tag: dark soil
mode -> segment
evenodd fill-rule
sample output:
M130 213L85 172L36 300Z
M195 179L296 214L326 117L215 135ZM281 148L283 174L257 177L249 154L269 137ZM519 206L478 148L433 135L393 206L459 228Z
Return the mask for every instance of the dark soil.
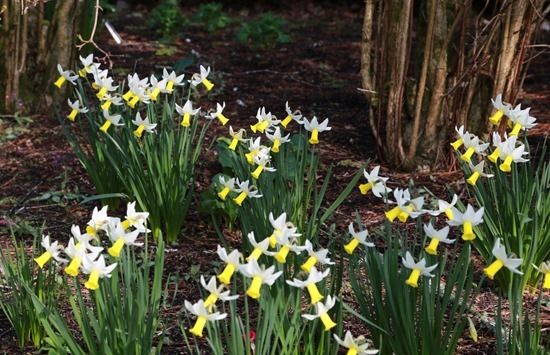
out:
M333 130L321 135L323 164L336 166L328 200L333 199L363 163L376 160L376 147L371 137L366 118L366 99L357 89L360 85L359 43L361 32L362 4L338 4L323 2L319 5L309 1L295 5L287 2L277 5L265 5L260 8L240 6L227 10L232 18L249 19L269 9L288 20L291 43L275 45L269 49L257 49L235 42L232 29L237 25L210 34L199 26L189 26L181 31L181 36L169 45L158 42L153 31L143 26L148 17L150 9L138 6L121 10L110 20L124 41L118 46L107 33L101 33L97 43L108 51L117 75L124 76L128 72L136 71L142 76L158 72L165 66L169 67L192 53L197 57L196 62L186 70L187 78L200 64L212 66L216 85L209 101L225 101L227 113L233 127L249 128L258 107L264 106L275 114L283 115L285 101L308 117L329 118ZM9 237L8 225L24 222L38 230L43 224L44 232L61 239L68 237L71 224L85 225L94 204L80 205L77 201L64 198L58 203L33 200L45 193L53 191L88 196L96 193L61 132L58 121L53 113L32 116L34 123L14 139L0 143L0 241L5 242ZM169 312L169 319L175 319L184 299L197 299L198 289L192 272L197 266L202 273L212 269L212 260L218 240L208 217L199 214L194 207L189 213L181 241L167 250L166 274L180 274L179 294L174 306ZM532 113L541 123L533 133L539 135L550 132L550 74L547 57L541 56L531 65L521 102L533 106ZM413 174L395 173L383 167L383 174L391 176L392 187L405 185L412 178L417 186L426 186L437 195L446 197L446 183L460 190L461 174L454 171L445 171L428 174ZM356 211L367 226L378 224L383 218L384 207L377 199L362 196L355 190L336 214L339 225L349 223ZM206 149L197 169L199 192L209 186L211 177L219 170L214 152ZM459 346L460 354L494 354L493 336L480 330L480 343L474 343L465 335ZM9 353L24 353L15 347L14 335L0 315L0 350ZM164 348L166 353L184 353L178 327L168 323L172 343ZM495 307L495 295L489 292L480 296L475 308L481 310ZM207 145L217 137L229 134L227 128L214 124L207 138ZM227 237L235 246L239 246L239 237L236 232L227 231ZM184 8L184 15L194 14L195 6ZM353 319L345 327L362 329ZM161 49L170 55L156 55ZM0 138L7 127L0 126Z

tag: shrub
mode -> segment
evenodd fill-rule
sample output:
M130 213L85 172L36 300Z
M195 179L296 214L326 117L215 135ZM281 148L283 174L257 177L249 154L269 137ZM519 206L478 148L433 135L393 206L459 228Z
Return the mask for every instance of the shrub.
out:
M251 43L254 47L261 48L269 48L274 46L277 44L288 43L290 38L286 30L288 25L285 20L270 12L262 14L257 20L243 23L237 31L236 34L236 39L241 42L246 43Z

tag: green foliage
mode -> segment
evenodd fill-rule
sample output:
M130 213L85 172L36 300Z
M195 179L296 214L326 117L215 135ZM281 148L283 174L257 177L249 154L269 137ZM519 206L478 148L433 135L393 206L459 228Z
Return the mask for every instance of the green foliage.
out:
M170 42L179 36L179 32L185 19L180 10L178 0L163 0L150 12L147 26L151 29L155 30L156 34L161 37L161 41Z
M33 298L24 290L29 289L42 304L44 308L48 310L53 308L56 302L58 286L56 280L56 268L54 267L44 270L36 267L32 260L35 256L36 244L36 236L29 252L24 245L16 239L15 231L11 230L12 241L11 252L0 247L0 286L2 290L0 294L0 306L15 332L17 339L17 346L22 347L31 344L37 349L41 346L46 334L40 323L40 315L34 311Z
M290 39L286 27L288 26L286 21L280 17L270 12L268 12L261 15L258 19L248 22L242 23L236 34L236 39L240 42L249 43L258 48L269 48L274 46L277 44L288 43Z
M365 321L377 349L380 349L380 354L455 354L457 343L462 334L467 322L466 313L469 309L468 303L472 294L473 278L473 271L470 265L470 247L466 244L461 251L453 250L458 254L455 260L447 254L439 258L427 254L407 242L412 236L407 233L394 230L387 221L381 234L387 247L382 254L375 247L367 248L364 254L354 253L350 259L349 268L350 282L358 303L361 317ZM426 258L428 266L438 263L438 267L434 270L432 279L421 276L419 288L408 287L405 282L411 271L402 266L402 258L407 250L421 258ZM422 235L420 223L416 235Z
M147 239L142 252L138 252L133 248L127 248L122 253L116 268L111 277L102 279L100 288L92 293L89 300L87 293L83 292L79 283L65 278L65 295L68 300L75 322L68 322L65 318L64 308L47 308L36 293L29 288L25 289L32 299L35 309L31 312L38 315L48 337L45 348L54 354L161 354L163 334L156 333L160 320L160 309L162 294L162 279L164 263L164 246L161 238L157 242L155 257L149 257ZM76 333L72 330L73 323L79 328Z
M523 260L520 269L525 276L521 280L523 290L527 284L534 285L540 274L534 267L539 265L550 258L550 239L547 234L550 229L550 163L547 158L546 147L546 142L541 149L541 153L537 163L530 159L527 163L513 164L511 174L503 173L495 164L487 162L488 173L495 174L493 178L480 180L473 186L467 185L469 193L474 197L479 205L485 207L484 223L478 226L478 237L472 243L487 263L493 259L492 249L496 239L500 237L507 250ZM508 288L511 282L511 273L498 273L494 278L504 291ZM471 172L467 165L463 165L465 176L469 176Z
M206 3L200 4L197 11L193 17L193 21L206 27L209 32L213 32L226 27L232 22L231 18L223 10L223 4L216 2L212 2L210 3Z

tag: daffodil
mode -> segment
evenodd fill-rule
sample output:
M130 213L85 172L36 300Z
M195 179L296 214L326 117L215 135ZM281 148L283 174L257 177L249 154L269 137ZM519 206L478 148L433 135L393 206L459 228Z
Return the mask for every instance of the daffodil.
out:
M272 142L271 151L272 152L277 154L280 150L280 146L285 143L290 142L290 134L285 135L287 136L282 136L281 133L280 127L276 127L273 131L273 133L267 132L266 130L266 137Z
M50 244L50 239L49 235L42 235L41 245L45 250L40 256L34 259L34 260L38 265L41 268L52 258L59 262L65 262L66 260L60 257L60 251L64 248L56 241Z
M160 81L153 75L151 75L150 80L151 86L148 95L149 99L154 102L158 100L158 95L162 92L166 92L167 90L166 91L167 80L165 79L161 79Z
M550 262L546 261L548 262L544 262L538 267L538 271L544 274L544 278L543 287L545 289L550 289Z
M139 230L135 230L127 233L119 220L111 220L107 229L107 234L111 241L112 245L108 250L109 255L115 257L119 257L123 247L126 245L129 246L142 246L144 243L137 243L136 240L140 232Z
M131 226L135 228L141 232L148 232L148 231L145 225L149 216L149 212L136 212L135 205L136 205L136 201L127 203L127 210L125 218L121 225L124 230L128 230Z
M247 180L240 182L237 179L236 184L239 186L233 190L238 193L237 197L232 200L238 205L241 206L246 198L260 198L263 196L259 192L256 186L249 184L251 183Z
M257 299L261 296L261 287L264 283L270 286L282 275L282 271L275 272L275 266L273 265L266 269L258 264L257 259L251 258L247 264L241 265L239 269L242 274L248 278L252 278L252 281L246 293L250 298Z
M219 183L223 186L222 190L217 193L218 197L222 200L225 201L226 198L229 193L234 190L235 186L235 178L230 178L226 180L226 178L225 177L220 175L219 178Z
M87 257L95 260L104 249L101 247L95 247L90 244L91 237L87 234L81 234L78 226L73 225L71 229L73 235L70 239L68 245L65 249L65 253L71 260L67 267L65 268L65 272L72 277L77 277L83 259ZM75 244L75 238L77 242Z
M78 72L78 73L80 77L85 77L87 73L88 74L92 73L94 67L99 67L99 64L93 62L94 59L93 54L90 54L86 57L79 56L79 59L82 65L82 67Z
M208 283L206 283L203 275L201 275L200 280L201 285L205 290L209 292L209 295L204 302L204 307L208 308L214 305L218 300L222 300L224 302L234 300L238 298L238 295L230 295L230 290L223 291L225 286L223 284L218 287L215 276L211 277Z
M105 231L109 223L110 219L107 213L108 206L104 206L100 211L97 207L94 207L91 220L87 224L86 233L94 237L96 237L99 230Z
M419 262L415 262L411 254L407 250L405 257L406 258L402 258L402 262L405 267L412 270L412 271L409 277L406 281L406 284L414 288L418 287L418 282L420 275L430 277L435 276L430 273L439 265L437 264L433 265L429 267L426 267L426 261L423 257Z
M439 199L438 202L438 208L437 210L429 211L425 211L434 216L438 216L442 213L444 213L449 220L453 220L454 216L452 208L455 206L458 201L458 195L454 194L450 203L444 200Z
M461 156L461 160L469 163L474 153L482 154L488 147L490 143L484 143L480 141L480 138L472 134L473 135L465 135L463 139L464 143L464 148L467 150Z
M409 217L415 218L423 214L422 206L424 202L424 198L423 196L413 199L411 199L410 193L408 189L400 190L402 189L394 189L393 194L396 201L387 201L398 205L389 211L385 212L387 219L392 223L397 217L401 222L405 223Z
M492 174L488 174L484 172L484 167L485 161L483 160L478 163L478 164L474 166L470 161L469 166L471 170L473 172L467 180L467 183L473 186L475 186L479 177L485 177L489 178L495 176Z
M459 128L458 129L455 125L455 131L456 131L458 135L458 139L451 143L451 145L456 152L464 143L464 141L465 137L469 137L473 135L472 134L466 131L466 133L464 125Z
M223 111L225 107L225 102L224 102L220 105L218 102L216 105L216 111L211 113L205 117L209 119L213 119L217 118L221 123L223 125L225 125L229 120L223 113Z
M271 112L266 112L265 107L260 107L257 112L256 118L258 122L256 124L249 126L254 133L258 132L263 133L268 130L272 127L276 126L280 121L273 116Z
M165 89L167 93L172 93L174 88L174 86L183 86L184 84L184 74L182 74L178 76L175 72L176 71L171 71L169 74L165 67L164 69L163 67L163 74L162 76L165 81L166 79L166 84Z
M200 84L204 85L207 91L211 91L214 86L214 85L208 78L209 73L210 75L210 67L205 68L201 64L200 69L200 73L196 73L192 75L191 81L191 85L196 86Z
M261 255L266 253L269 247L269 238L266 238L260 242L257 242L255 238L254 232L250 232L247 236L248 239L253 248L253 250L249 256L245 259L248 261L253 258L257 260L258 260Z
M76 100L72 103L70 99L67 100L69 106L72 109L70 113L67 117L70 121L74 122L76 117L78 113L87 113L88 111L89 110L85 107L81 106L80 100Z
M220 258L226 265L224 269L221 274L217 276L218 280L223 283L227 285L231 284L231 278L234 273L240 266L240 262L241 256L238 250L234 250L229 254L227 254L226 249L218 245L217 249L217 253Z
M113 80L111 77L105 76L94 75L94 81L92 85L98 92L96 93L96 97L100 100L104 100L105 96L110 93L115 91L119 87L113 85Z
M244 141L243 136L245 134L245 130L244 129L240 129L235 132L232 127L231 125L229 128L229 134L231 138L231 141L228 147L230 150L235 151L239 142L243 142Z
M54 82L54 85L60 89L64 84L67 81L74 85L76 85L76 80L78 79L78 75L73 75L72 71L68 70L64 71L60 64L57 64L57 69L60 75L58 79Z
M305 240L304 249L309 256L307 260L302 264L300 268L304 271L309 273L312 268L317 264L326 265L335 265L328 256L329 250L324 248L318 249L320 250L315 251L312 244L309 240Z
M491 263L488 267L484 268L484 272L488 278L492 280L496 274L503 266L507 268L512 272L523 276L523 273L516 269L522 264L522 259L516 258L509 258L506 252L505 246L500 244L500 238L497 238L493 247L492 252L493 256L497 259Z
M108 111L104 110L103 113L105 120L104 124L100 127L100 131L107 133L107 132L111 125L118 126L122 126L125 124L121 123L120 124L121 116L122 115L115 114L111 115Z
M326 119L321 123L320 124L315 116L314 116L311 121L306 120L304 117L303 121L304 127L307 131L311 132L311 137L310 135L309 143L313 145L319 143L318 136L318 134L322 132L331 130L331 127L328 126L329 121L330 120Z
M283 231L287 228L288 224L286 220L287 216L284 212L275 219L273 214L271 211L269 214L269 221L273 228L273 232L270 236L269 238L270 242L270 247L273 248L276 246L277 242L277 237L281 235L282 235Z
M348 349L346 355L371 355L378 354L379 350L375 349L369 349L370 344L367 341L362 335L356 338L353 337L350 331L347 331L345 335L344 340L340 339L336 334L333 335L338 344L343 347Z
M292 281L288 280L286 282L288 285L302 289L305 288L307 289L311 300L311 304L315 304L322 300L324 297L319 291L316 284L324 279L330 273L330 269L327 269L323 272L318 271L316 267L313 266L310 271L306 280L302 281L296 278L295 277Z
M144 95L145 90L148 86L148 78L140 79L136 72L132 75L128 75L128 89L126 93L121 97L130 105L131 102L135 102L133 103L134 107L139 99L139 97L136 99L133 98L136 97L136 92L140 92Z
M477 237L473 231L473 226L480 225L483 221L484 207L482 207L476 212L473 207L469 203L464 213L462 213L453 207L453 219L446 222L452 226L462 226L463 230L462 239L466 241L471 241Z
M522 156L529 154L525 150L525 145L522 143L517 143L517 138L518 137L514 136L509 138L501 145L500 150L500 157L503 161L503 163L499 165L499 169L504 172L511 172L511 163L521 163L529 161Z
M250 165L254 165L254 161L256 156L259 155L268 155L270 150L270 148L265 146L261 144L261 137L257 137L256 139L249 139L248 153L244 154L247 161Z
M103 96L102 100L102 104L100 106L102 110L108 111L112 105L119 106L123 105L122 99L120 96L114 95L108 93Z
M326 332L328 331L337 325L329 316L328 311L333 308L336 302L336 298L329 295L325 303L321 302L314 303L315 310L315 314L305 314L301 316L306 319L311 321L320 318L323 324Z
M488 154L488 160L496 164L498 160L500 157L501 151L503 147L506 143L507 137L506 132L504 136L504 142L498 132L493 132L492 137L492 144L495 149L493 151L489 156Z
M365 230L357 232L354 229L353 223L348 224L348 230L351 236L352 236L352 240L345 245L344 249L347 253L351 255L360 243L366 247L374 247L374 244L365 240L368 236L368 230Z
M297 244L297 237L301 236L297 232L297 228L293 227L286 226L282 231L282 232L276 235L276 242L280 247L279 251L270 253L270 254L274 256L277 261L282 264L286 263L287 256L291 251L296 254L300 254L304 249L304 247Z
M511 122L513 126L512 130L509 135L511 136L517 136L520 131L525 131L537 125L535 122L536 118L529 115L530 108L525 108L527 109L516 111L511 111L509 117Z
M281 125L285 128L287 127L290 122L295 121L300 124L304 123L303 122L302 117L300 111L292 111L287 101L285 104L285 111L287 115L285 117L281 122Z
M508 112L511 108L511 105L502 101L502 94L499 94L495 99L491 99L491 101L495 110L496 110L489 119L490 122L494 125L498 125L500 122L503 116L508 113Z
M141 114L137 111L135 120L132 120L132 123L137 126L137 128L133 133L137 138L141 138L144 131L148 132L149 133L155 133L155 129L157 125L156 123L154 124L150 123L149 118L149 116L142 120Z
M254 163L256 164L256 168L251 174L253 178L257 180L260 176L263 171L274 172L277 170L271 166L267 166L271 163L271 156L268 154L259 154L254 157Z
M426 224L428 225L424 224L423 228L426 235L430 239L430 243L425 249L426 253L433 255L437 255L437 248L440 243L451 244L455 242L455 239L450 239L447 237L449 232L449 225L441 229L437 230L433 227L431 223Z
M200 110L200 107L196 109L193 109L192 102L189 100L187 100L183 107L182 107L177 104L175 106L177 113L182 116L181 126L185 127L189 127L191 123L191 116L195 116Z
M86 255L82 261L82 269L83 273L89 275L88 279L84 286L90 290L97 290L99 287L99 279L104 277L110 278L112 272L116 267L118 263L113 263L107 267L105 262L104 255L102 254L96 259L98 260L93 260Z
M185 300L184 304L186 309L191 313L198 317L193 327L189 331L193 336L203 337L203 331L207 321L215 321L225 319L228 315L225 313L215 312L211 313L205 305L204 301L200 300L194 304L191 304L189 301Z
M377 174L379 174L380 166L377 166L372 169L370 173L364 168L364 176L367 180L367 183L360 184L359 187L361 194L366 195L371 190L375 196L380 198L382 195L386 195L388 193L393 189L388 188L385 183L389 178L385 177L381 177Z

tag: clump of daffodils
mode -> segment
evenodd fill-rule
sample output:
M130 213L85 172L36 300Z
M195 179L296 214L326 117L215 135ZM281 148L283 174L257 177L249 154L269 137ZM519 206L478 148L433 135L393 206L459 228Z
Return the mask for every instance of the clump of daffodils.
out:
M141 246L142 243L137 242L140 233L150 232L146 227L148 212L135 212L135 201L128 204L125 220L107 215L107 205L101 209L94 208L91 219L88 223L84 233L82 233L79 226L75 225L71 227L71 237L65 248L57 241L51 242L49 235L42 236L41 246L46 250L34 260L41 269L52 259L58 263L66 266L63 272L72 277L77 277L81 273L87 275L87 280L83 285L90 290L97 290L100 286L100 279L109 278L117 266L119 258L125 246ZM106 249L102 246L102 239L110 240L111 246Z

